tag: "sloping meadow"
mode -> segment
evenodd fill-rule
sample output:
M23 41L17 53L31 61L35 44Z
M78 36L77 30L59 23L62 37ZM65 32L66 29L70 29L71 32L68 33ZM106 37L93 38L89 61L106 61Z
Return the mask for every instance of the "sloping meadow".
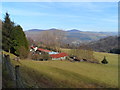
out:
M22 75L25 82L28 87L34 87L41 88L39 87L48 88L53 88L51 87L58 88L62 87L71 88L114 88L118 87L118 66L117 68L118 55L114 54L101 53L97 53L95 52L94 54L98 60L101 60L104 55L105 55L108 57L107 59L109 63L107 65L90 63L86 62L78 62L60 61L39 61L25 60L21 60L20 63L18 63L15 61L12 62L15 64L20 64L20 70Z
M11 60L13 65L20 65L20 73L23 81L26 87L32 88L117 88L118 86L118 55L116 54L110 54L106 53L94 52L94 56L99 60L99 63L103 58L105 55L108 61L108 64L104 65L105 64L99 64L84 62L71 62L66 60L64 61L35 61L27 59L25 60L21 60L18 62L14 60ZM10 58L13 58L13 54L12 57Z

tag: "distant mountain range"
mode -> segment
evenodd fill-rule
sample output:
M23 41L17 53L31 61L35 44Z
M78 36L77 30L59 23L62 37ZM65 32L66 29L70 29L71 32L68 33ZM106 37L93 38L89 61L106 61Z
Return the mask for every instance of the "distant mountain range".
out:
M110 36L115 36L119 34L116 32L98 32L86 31L82 31L75 29L73 29L71 30L63 31L62 29L61 32L64 32L66 36L65 40L63 40L67 43L72 44L76 44L85 43L98 40L102 38L104 38ZM31 29L26 31L25 32L26 36L29 37L34 40L38 40L38 38L41 32L47 31L45 30L39 29ZM58 29L53 28L51 29L46 30L49 31L51 32L55 30L59 30Z
M39 31L37 32L42 31L43 31L45 30L37 29L29 29L31 30L27 30L27 32L34 32Z

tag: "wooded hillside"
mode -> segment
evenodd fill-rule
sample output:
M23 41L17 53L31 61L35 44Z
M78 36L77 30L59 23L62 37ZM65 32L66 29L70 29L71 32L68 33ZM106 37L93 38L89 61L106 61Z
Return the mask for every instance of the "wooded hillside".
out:
M120 37L116 36L111 36L104 38L94 42L89 43L88 46L94 50L96 51L105 52L109 52L114 49L119 49L118 44L119 40L120 42Z

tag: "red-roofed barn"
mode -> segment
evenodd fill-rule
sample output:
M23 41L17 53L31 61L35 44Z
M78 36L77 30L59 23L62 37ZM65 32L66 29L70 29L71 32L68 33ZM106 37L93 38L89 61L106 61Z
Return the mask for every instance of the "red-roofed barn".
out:
M65 57L69 56L65 53L61 53L57 54L53 54L49 55L52 57L52 60L62 60L67 58Z
M41 48L36 49L39 51L46 52L47 52L47 53L52 51L44 49Z

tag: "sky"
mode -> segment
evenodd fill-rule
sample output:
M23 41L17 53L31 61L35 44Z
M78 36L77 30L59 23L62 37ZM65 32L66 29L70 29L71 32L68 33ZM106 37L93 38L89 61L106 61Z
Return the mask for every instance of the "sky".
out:
M2 5L2 21L5 16L5 14L7 11L10 15L11 20L20 25L23 27L23 30L36 29L46 29L55 28L64 30L77 29L83 31L89 31L108 32L117 32L118 30L118 3L116 2L3 2Z

